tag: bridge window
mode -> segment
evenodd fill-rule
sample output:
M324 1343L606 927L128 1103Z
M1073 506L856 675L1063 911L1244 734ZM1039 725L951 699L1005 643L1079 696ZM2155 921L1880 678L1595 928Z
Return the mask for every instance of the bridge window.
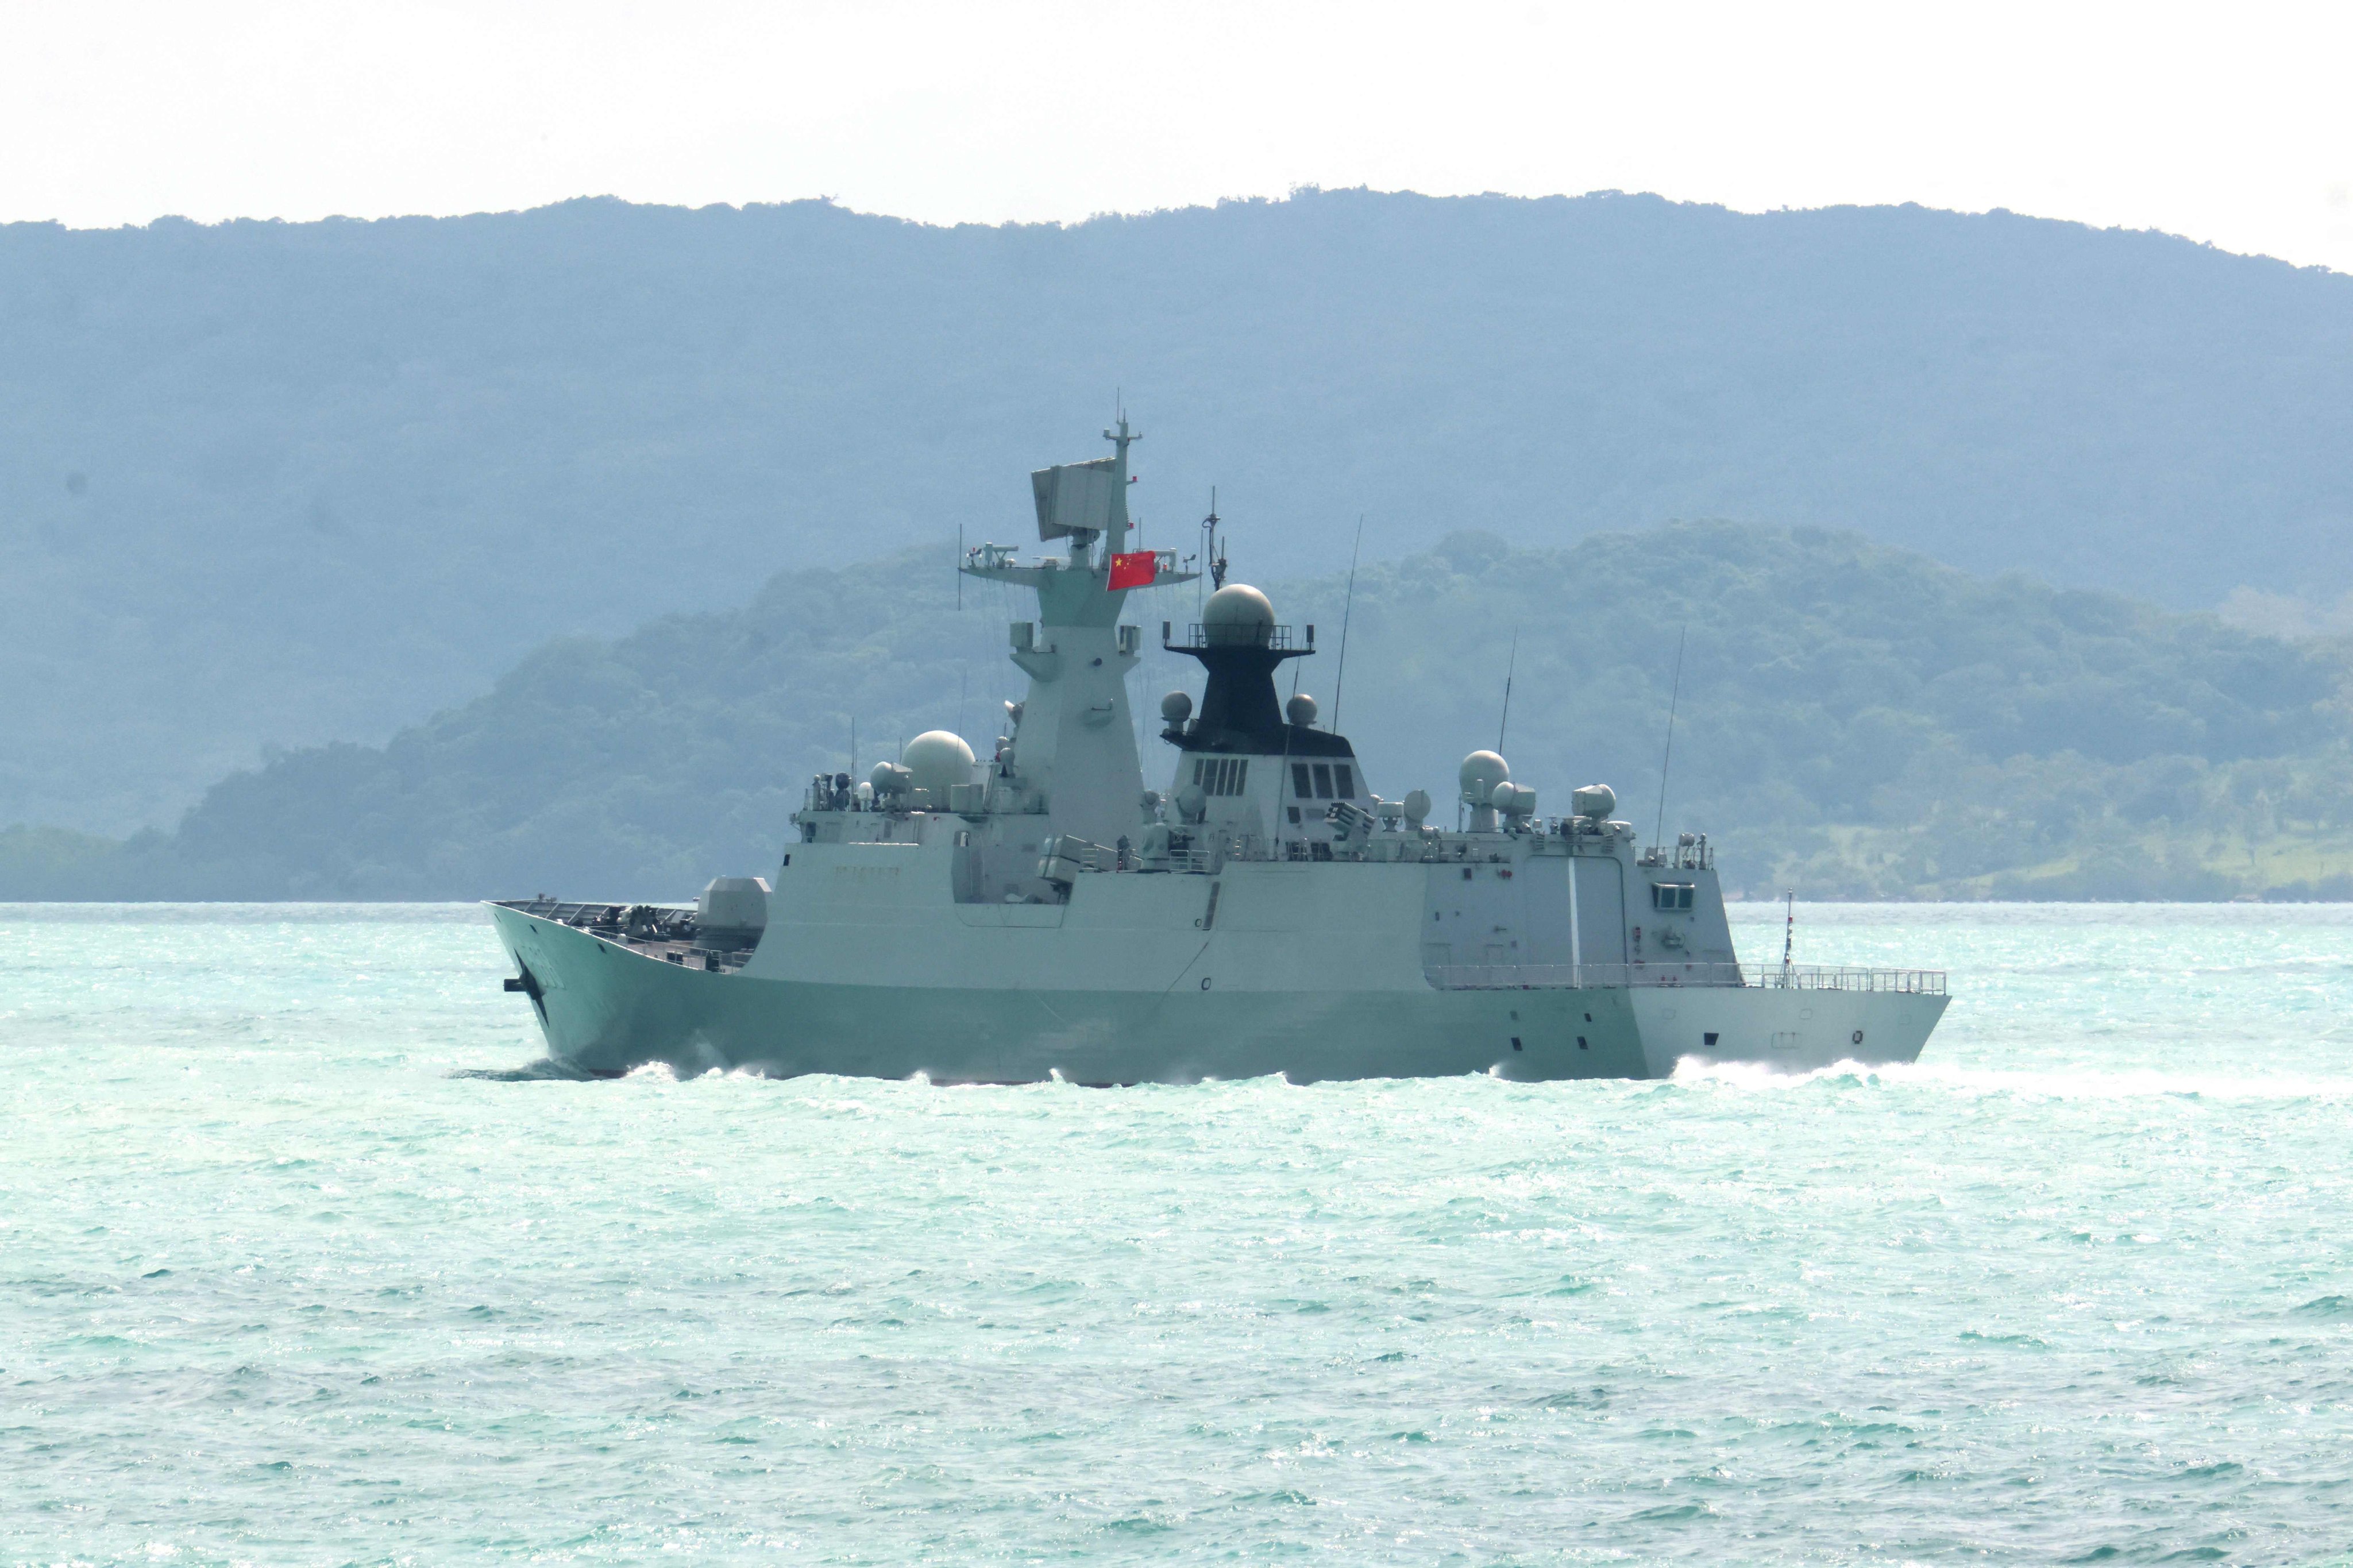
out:
M1694 884L1660 884L1652 886L1653 907L1661 910L1688 910L1694 909Z
M1350 764L1293 763L1291 766L1293 795L1297 799L1353 799L1356 794L1353 768Z
M1193 783L1200 787L1208 796L1239 795L1246 792L1247 759L1232 757L1208 757L1197 759L1193 773Z

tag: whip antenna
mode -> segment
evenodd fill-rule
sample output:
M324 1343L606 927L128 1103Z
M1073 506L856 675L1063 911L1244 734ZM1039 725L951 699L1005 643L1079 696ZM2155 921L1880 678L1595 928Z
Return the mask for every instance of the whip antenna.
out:
M1217 490L1214 484L1211 488L1209 510L1200 525L1203 534L1201 560L1207 575L1215 577L1218 587L1222 587L1226 565L1217 543L1217 530L1221 521L1217 510ZM1208 590L1200 586L1200 579L1197 577L1197 614L1205 613L1205 596Z
M1680 630L1671 699L1671 705L1662 766L1662 780L1653 839L1655 847L1662 840L1676 710L1679 700L1680 675L1687 633L1687 625Z
M1519 628L1515 626L1507 664L1507 672L1498 733L1497 752L1502 752L1508 722L1508 713L1516 659L1516 645Z
M1345 681L1345 673L1353 597L1353 585L1360 552L1364 516L1360 513L1344 605L1344 623L1334 695L1333 713L1330 728L1337 733Z

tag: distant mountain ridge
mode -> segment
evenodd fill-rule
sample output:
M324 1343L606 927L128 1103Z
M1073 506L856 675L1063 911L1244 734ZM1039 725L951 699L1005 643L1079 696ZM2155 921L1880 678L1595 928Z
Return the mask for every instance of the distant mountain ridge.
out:
M0 816L111 832L163 820L266 746L376 739L471 694L550 636L619 633L657 614L732 605L780 567L855 561L913 542L1023 534L1026 468L1086 455L1119 387L1146 429L1138 496L1152 542L1186 544L1213 481L1240 537L1281 574L1328 567L1363 511L1370 555L1398 555L1465 526L1538 547L1681 515L1849 527L1977 572L2013 569L2188 608L2239 590L2328 602L2352 586L2353 279L2149 235L1903 207L1746 216L1636 195L1523 201L1310 191L1293 198L1042 226L931 228L819 205L688 211L596 201L477 217L72 231L38 224L0 226L0 609L12 631L0 701Z
M1365 563L1347 606L1342 574L1269 585L1282 620L1324 626L1324 653L1293 668L1356 746L1369 786L1394 798L1423 786L1449 811L1456 763L1496 741L1506 661L1516 670L1505 753L1551 812L1583 782L1608 781L1639 826L1711 832L1731 888L1758 896L1786 885L1809 897L2353 897L2353 658L2344 645L2289 644L2107 595L1968 574L1846 533L1694 522L1591 536L1572 547L1532 551L1473 532L1402 560ZM147 834L125 845L0 835L0 897L456 898L554 892L575 898L684 899L712 875L758 873L775 863L810 773L869 766L924 728L960 728L984 754L1023 678L1006 660L1005 623L1029 612L1001 590L966 584L965 608L939 552L926 549L853 568L786 571L736 611L664 618L618 640L566 639L538 649L486 695L375 748L345 744L295 752L216 784L172 836ZM1198 689L1198 669L1150 640L1133 692L1147 719L1162 689ZM1677 640L1686 644L1670 797L1661 814L1659 767ZM1132 600L1130 621L1186 620L1195 594L1177 588ZM1146 728L1139 738L1147 784L1166 784L1175 754ZM1332 698L1343 609L1351 627L1345 696Z

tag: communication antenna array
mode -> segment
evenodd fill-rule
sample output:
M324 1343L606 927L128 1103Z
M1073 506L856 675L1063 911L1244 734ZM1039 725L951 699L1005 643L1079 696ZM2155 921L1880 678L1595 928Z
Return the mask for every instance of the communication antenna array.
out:
M1206 535L1205 551L1213 589L1223 588L1228 569L1223 540L1219 531L1222 521L1217 510L1217 492L1214 485L1211 490L1210 510L1203 523Z

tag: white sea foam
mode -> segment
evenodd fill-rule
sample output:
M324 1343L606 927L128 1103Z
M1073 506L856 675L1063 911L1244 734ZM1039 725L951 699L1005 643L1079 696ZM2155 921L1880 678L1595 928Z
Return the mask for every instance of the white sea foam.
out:
M1677 1084L1763 1091L1790 1090L1826 1085L1947 1090L1964 1094L2035 1096L2057 1099L2121 1099L2171 1096L2232 1100L2285 1100L2353 1099L2353 1077L2272 1071L2189 1073L2148 1068L2020 1069L1949 1064L1928 1059L1908 1064L1866 1064L1847 1060L1799 1072L1780 1071L1765 1063L1715 1061L1689 1057L1678 1060L1672 1078Z

